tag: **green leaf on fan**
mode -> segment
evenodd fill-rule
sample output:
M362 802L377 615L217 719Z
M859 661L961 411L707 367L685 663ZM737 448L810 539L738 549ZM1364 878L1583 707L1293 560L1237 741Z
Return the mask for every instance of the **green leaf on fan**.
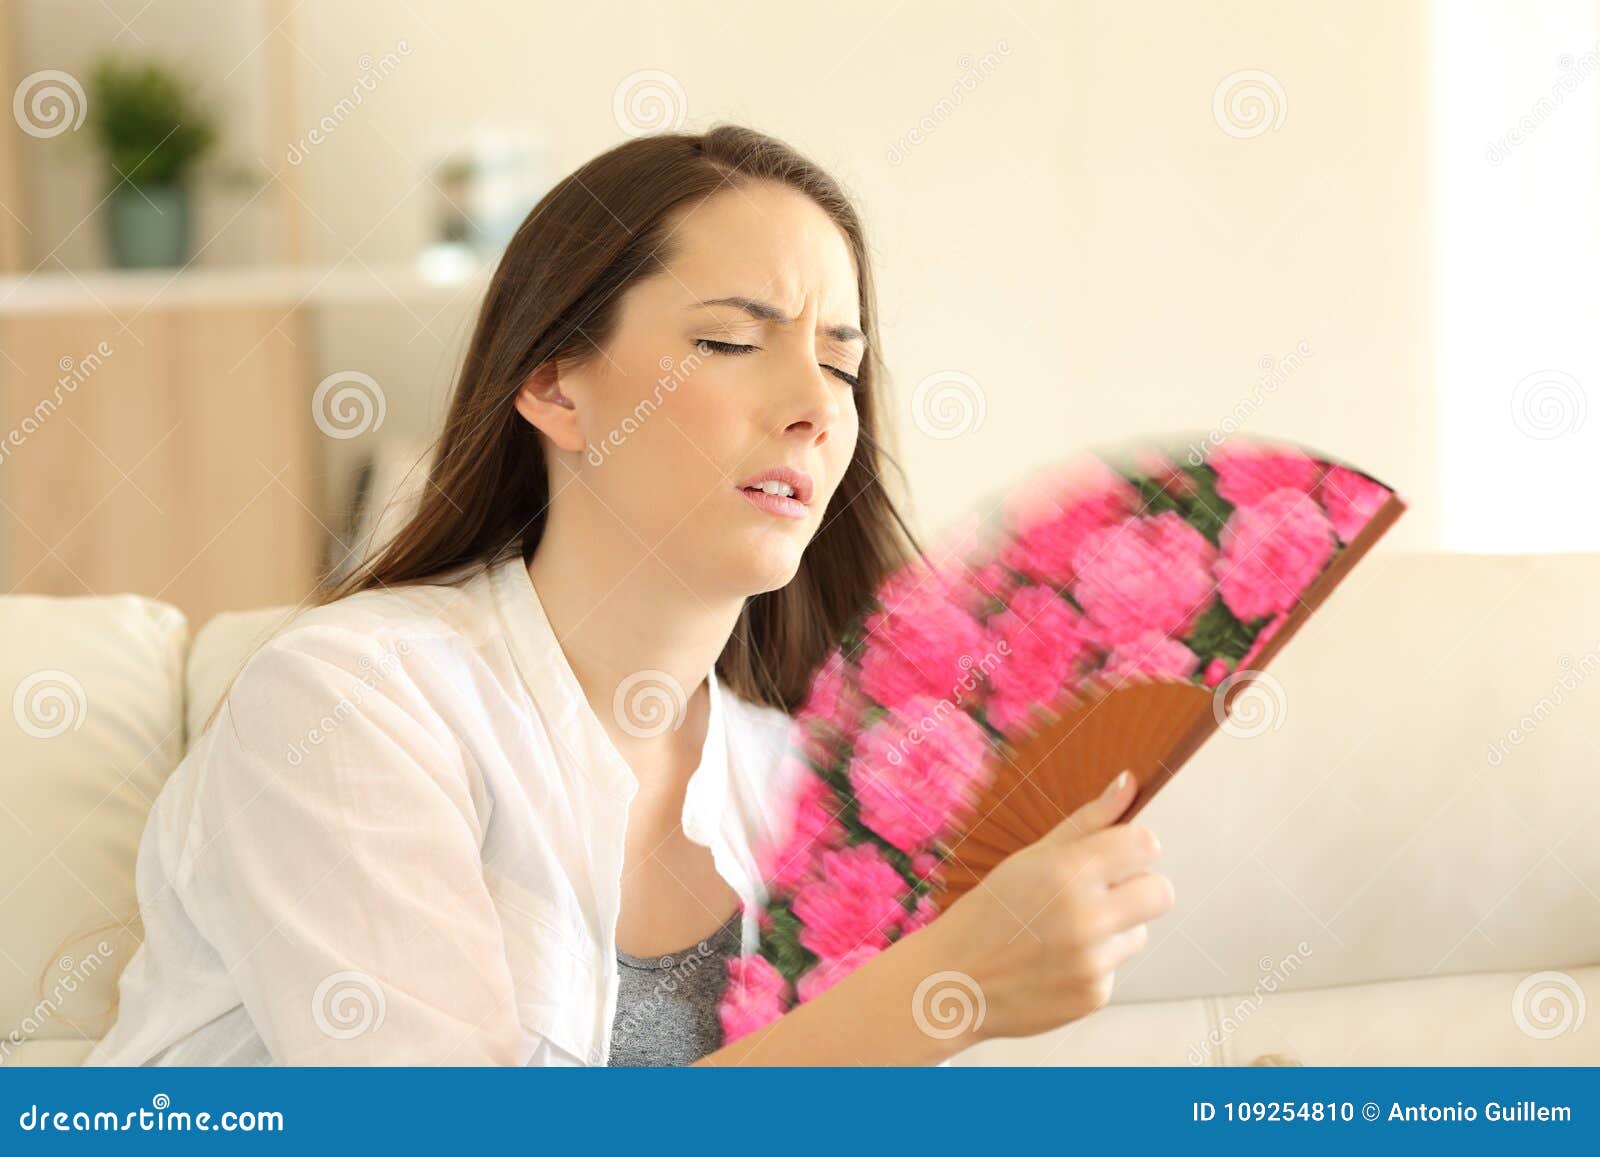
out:
M1214 545L1220 545L1221 532L1233 510L1233 505L1219 495L1216 488L1217 478L1215 470L1208 465L1179 467L1194 483L1194 492L1183 497L1185 518Z
M1199 619L1185 642L1200 657L1202 667L1213 658L1222 658L1234 663L1249 650L1258 629L1241 622L1219 598Z
M800 943L798 939L801 923L787 904L777 903L768 906L772 927L762 935L760 952L791 984L817 961L817 957Z
M1139 493L1142 507L1141 513L1151 516L1170 511L1187 516L1176 497L1155 480L1147 476L1133 475L1129 479Z

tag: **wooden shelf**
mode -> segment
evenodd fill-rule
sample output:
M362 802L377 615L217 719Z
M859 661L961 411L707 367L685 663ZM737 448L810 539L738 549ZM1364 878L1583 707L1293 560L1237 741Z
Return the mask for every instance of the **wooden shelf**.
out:
M485 288L494 263L479 256L442 250L431 251L415 262L369 266L353 260L327 268L280 266L138 270L48 271L0 276L0 318L39 315L255 306L316 307L321 305L446 300Z

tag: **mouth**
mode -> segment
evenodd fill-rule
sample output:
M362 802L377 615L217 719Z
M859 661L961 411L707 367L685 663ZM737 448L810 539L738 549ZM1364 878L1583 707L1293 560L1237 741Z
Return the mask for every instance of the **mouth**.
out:
M813 493L813 481L807 472L787 467L779 467L763 471L744 480L738 487L745 498L758 508L776 516L797 519L806 518Z

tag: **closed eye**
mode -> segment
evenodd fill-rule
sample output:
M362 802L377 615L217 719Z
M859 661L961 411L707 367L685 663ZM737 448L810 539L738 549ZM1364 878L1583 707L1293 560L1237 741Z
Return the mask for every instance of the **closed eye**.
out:
M697 351L703 354L740 355L755 352L760 348L752 345L722 342L710 339L696 339L694 343ZM858 388L860 384L859 376L847 372L835 367L823 364L823 368L854 388Z
M731 354L736 355L754 352L758 347L747 345L723 342L706 339L698 339L695 343L698 352L705 353Z

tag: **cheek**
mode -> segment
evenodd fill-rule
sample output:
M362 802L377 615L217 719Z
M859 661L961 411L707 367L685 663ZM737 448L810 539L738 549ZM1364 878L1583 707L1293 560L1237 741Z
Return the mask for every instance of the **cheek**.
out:
M661 505L674 511L674 521L715 491L730 484L724 473L755 469L759 463L730 461L731 456L742 442L738 417L724 393L707 388L707 382L686 381L662 398L661 404L642 421L639 440L643 450L641 457L648 460L647 477L639 483L655 496L672 495L672 501ZM697 507L701 514L713 508L709 502Z
M826 445L830 479L836 491L855 454L859 437L859 419L853 403L847 403Z

